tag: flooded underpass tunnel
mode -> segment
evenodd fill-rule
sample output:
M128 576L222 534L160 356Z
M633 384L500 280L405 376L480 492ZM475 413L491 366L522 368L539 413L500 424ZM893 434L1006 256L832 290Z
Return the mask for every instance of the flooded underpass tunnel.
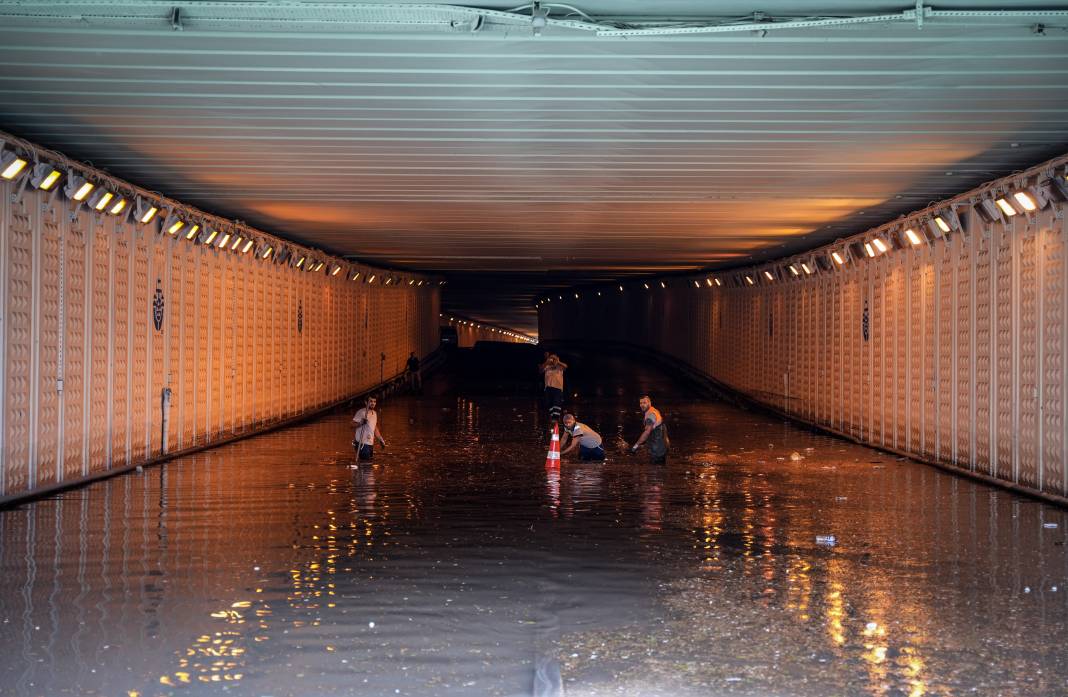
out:
M625 694L629 695L900 694L1057 694L1068 677L1065 511L726 403L640 359L585 352L562 356L576 376L569 384L568 407L606 438L605 462L581 462L571 456L546 466L546 422L533 375L540 354L518 347L465 350L425 382L423 395L388 397L380 405L379 428L388 443L370 462L356 463L348 410L21 506L0 516L3 683L12 694L180 694L222 681L233 695ZM671 456L660 466L625 447L640 431L639 393L649 393L670 424Z
M1051 0L954 0L890 4L876 0L595 0L457 3L282 0L0 0L0 697L345 696L909 697L975 695L1042 697L1068 694L1068 6Z

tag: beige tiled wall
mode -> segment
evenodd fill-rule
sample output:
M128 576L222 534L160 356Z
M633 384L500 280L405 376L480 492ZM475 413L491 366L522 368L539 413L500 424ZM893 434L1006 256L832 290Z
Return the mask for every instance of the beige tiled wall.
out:
M331 404L401 372L410 350L425 356L438 346L439 301L438 286L382 285L305 271L159 234L159 225L144 226L93 212L83 205L71 219L73 206L64 198L2 181L0 191L0 500L158 457L164 450L162 392L171 389L166 452L207 444ZM158 287L164 302L163 328L155 330L152 307Z
M691 279L673 279L668 288L583 294L580 300L556 299L540 307L540 334L547 340L617 340L660 351L768 405L868 443L910 453L1059 497L1068 495L1065 380L1066 360L1065 204L1055 202L1041 211L989 225L967 209L966 233L863 260L818 275L751 286L694 287ZM866 339L862 328L866 307L870 327Z

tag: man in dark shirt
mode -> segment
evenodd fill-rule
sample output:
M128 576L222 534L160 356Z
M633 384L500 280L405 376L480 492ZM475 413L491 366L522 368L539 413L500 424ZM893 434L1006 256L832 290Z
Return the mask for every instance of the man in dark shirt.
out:
M406 364L407 372L408 385L411 392L421 392L422 388L422 384L420 370L420 362L415 352L411 352Z

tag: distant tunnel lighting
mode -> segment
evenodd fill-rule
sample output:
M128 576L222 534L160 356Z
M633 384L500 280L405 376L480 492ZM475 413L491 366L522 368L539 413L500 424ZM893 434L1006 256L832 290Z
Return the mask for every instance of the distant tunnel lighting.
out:
M748 275L744 276L746 282L750 285L754 285L754 281L752 277Z
M705 282L708 287L712 287L713 285L713 281L711 277L705 278Z
M92 208L97 211L101 211L105 209L114 197L114 194L104 189L98 189L89 200L89 203Z
M193 240L196 236L200 230L200 224L193 224L185 235L185 240Z
M393 277L387 277L385 281L385 285L389 285L393 283Z
M376 278L376 274L372 274L368 277L367 282L369 284L373 284Z
M267 245L261 255L261 259L267 260L272 255L274 251L273 246Z
M1035 196L1025 191L1018 191L1011 195L1021 207L1028 212L1035 210L1038 210L1038 201L1036 201Z
M313 270L313 271L317 272L321 270L324 266L324 262L320 261L318 262L317 262Z
M412 287L415 283L415 279L409 279L408 285Z
M667 287L666 283L664 281L660 281L659 283L661 288L664 289L668 288Z
M802 262L800 266L806 275L811 275L812 273L812 268L806 262Z
M65 191L71 200L82 202L93 191L95 185L78 176L72 176L68 178L68 183Z
M905 230L905 235L908 240L913 246L917 246L922 243L922 239L918 233L914 229L910 228ZM936 218L936 221L942 219ZM948 229L944 231L948 231Z
M360 278L361 274L361 272L359 271L355 271L352 275L350 279L352 281L356 281Z
M694 280L693 283L694 287L699 289L700 287L700 283L696 280Z
M120 196L110 208L109 213L114 216L117 216L122 213L126 209L127 203L127 199Z
M5 152L0 157L0 177L8 181L13 180L22 173L29 164L27 160L17 155L13 152Z
M245 244L241 250L242 254L248 253L254 246L254 242L252 239L248 239Z
M244 238L240 235L236 235L230 247L231 251L237 250L241 244Z
M215 240L218 235L218 230L213 229L208 232L206 239L202 242L206 245L210 245Z
M713 279L716 286L722 286L722 282L721 279L717 278L715 278Z
M651 289L650 288L650 287L648 284L648 283L643 282L643 287L647 290Z
M46 163L40 163L35 166L30 177L30 183L34 188L45 191L49 191L53 189L62 176L62 172L51 165Z
M868 257L872 257L876 256L876 253L871 243L872 242L864 242L864 250Z
M302 268L306 258L305 256L301 256L296 263L296 268Z
M341 270L341 266L339 265L335 265L332 270L330 274L332 276L336 276Z
M835 251L831 253L832 260L837 264L840 265L844 264L844 259L839 252Z
M579 299L579 294L577 293L574 294L575 299Z
M621 285L618 286L619 292L624 292L624 287Z
M769 271L765 270L763 273L765 277L766 277L768 281L774 281L774 277Z
M886 243L882 239L877 237L872 240L872 242L876 249L880 253L884 253L888 251L888 247Z
M1017 213L1016 209L1004 197L1000 197L994 200L998 207L1006 217L1014 217Z
M796 265L791 263L788 267L788 268L792 275L796 277L800 275L800 273Z
M227 232L222 235L219 241L217 246L220 248L225 248L227 244L231 238L231 233Z

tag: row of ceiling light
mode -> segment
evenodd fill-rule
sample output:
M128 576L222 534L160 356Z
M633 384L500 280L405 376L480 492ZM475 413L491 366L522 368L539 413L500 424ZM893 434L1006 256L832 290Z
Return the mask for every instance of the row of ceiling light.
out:
M949 235L966 231L960 218L952 205L921 214L894 228L864 235L804 257L791 259L756 270L711 275L698 279L688 279L694 288L731 286L745 287L810 276L844 266L856 261L880 256L893 250L919 247ZM1068 203L1068 173L1062 171L1039 183L1007 189L990 189L973 204L974 210L987 223L1003 223L1016 216L1034 213L1046 208L1054 198ZM635 289L651 290L658 287L664 289L669 288L669 280L662 279L629 284L617 283L618 293L625 293L628 285ZM553 301L553 296L547 296L536 301L536 308ZM570 291L566 294L580 299L581 292ZM594 290L593 295L602 297L605 290ZM556 294L555 300L564 301L565 294Z
M480 329L485 330L532 344L537 343L533 338L509 330L482 324L469 320L461 319L451 316L446 317L445 313L439 313L439 318L446 319L451 324L455 324L459 326L469 326L475 329Z
M132 214L134 220L142 226L162 222L159 232L173 238L182 238L192 243L240 254L253 254L257 259L283 264L308 272L324 272L331 276L339 276L344 269L347 280L373 284L380 279L383 286L433 286L431 280L378 272L314 256L312 252L294 248L253 235L235 225L228 229L207 224L182 213L177 206L171 206L165 216L160 213L166 204L160 199L132 193L126 193L92 181L70 169L66 171L46 161L36 161L31 165L31 158L7 147L0 147L0 179L17 184L27 185L44 192L61 192L77 207L84 205L101 214L126 219ZM437 285L445 285L445 280L438 280Z

